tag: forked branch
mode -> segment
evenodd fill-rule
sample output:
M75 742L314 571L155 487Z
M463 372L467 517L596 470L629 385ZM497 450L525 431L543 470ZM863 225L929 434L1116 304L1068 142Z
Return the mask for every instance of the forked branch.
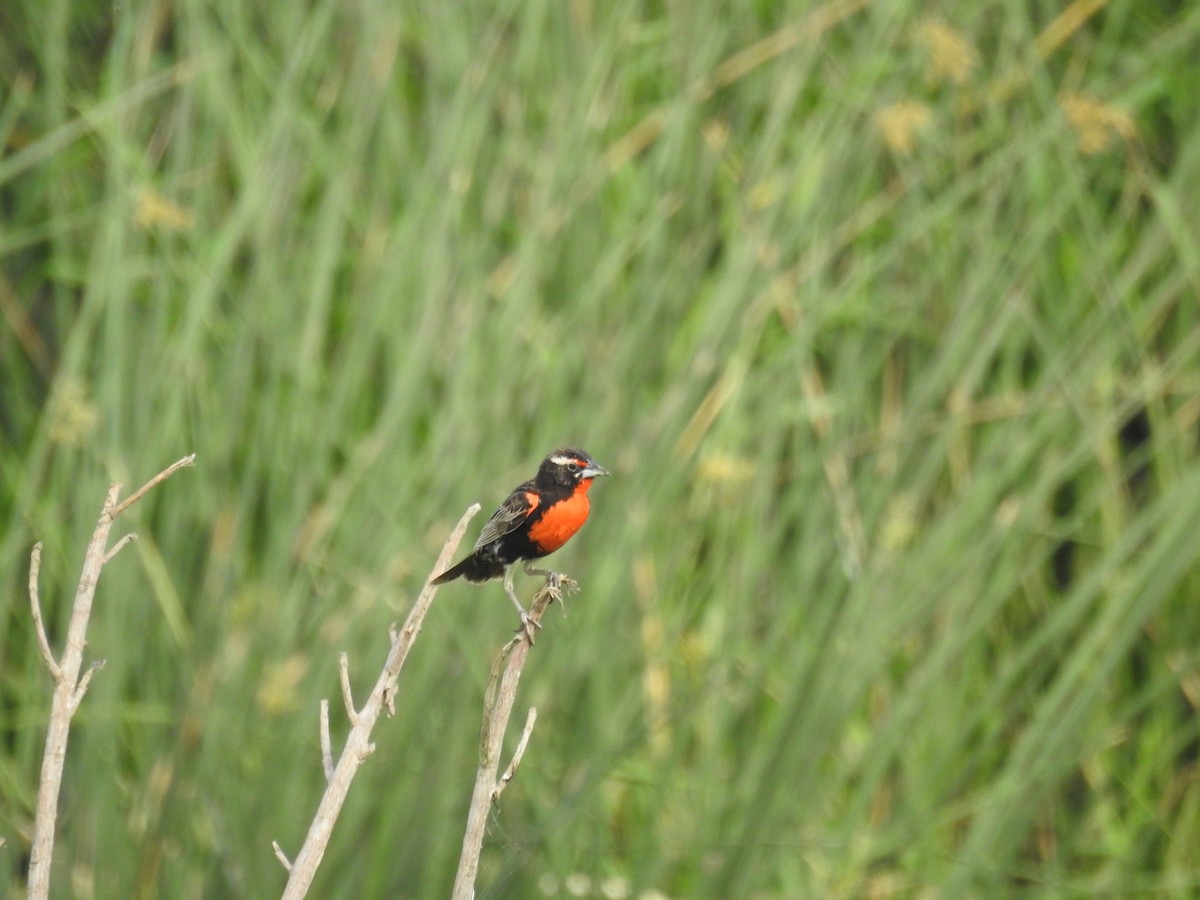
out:
M536 709L530 709L525 727L511 762L502 777L498 778L503 740L516 698L517 688L532 642L530 633L521 632L502 648L493 665L485 695L485 702L479 749L480 760L452 896L454 900L472 900L488 815L492 806L514 775L524 753L536 718ZM551 603L561 599L560 587L549 582L535 595L527 616L536 626Z
M298 900L307 894L322 859L334 826L359 765L375 748L368 738L380 714L387 709L390 713L400 671L438 588L427 582L400 631L390 630L391 647L383 668L372 691L360 709L355 708L350 686L347 655L343 653L339 658L339 679L344 703L351 728L336 766L331 768L329 753L326 748L328 740L327 712L322 712L321 727L322 755L327 785L302 847L294 860L289 860L277 842L273 843L275 854L288 873L288 880L282 896L286 900ZM466 511L445 543L430 576L445 570L462 539L470 519L480 510L476 503Z
M134 536L126 534L111 549L107 547L110 530L115 519L151 489L182 468L194 464L193 454L176 461L118 504L120 485L114 484L108 490L97 525L87 548L68 628L66 645L61 660L56 660L46 634L39 596L38 581L42 544L35 544L31 553L29 587L32 615L40 651L55 684L40 778L28 877L28 900L45 900L49 895L50 870L55 831L58 797L60 792L71 719L85 696L93 676L103 665L103 660L95 661L81 674L87 629L98 580L103 568Z

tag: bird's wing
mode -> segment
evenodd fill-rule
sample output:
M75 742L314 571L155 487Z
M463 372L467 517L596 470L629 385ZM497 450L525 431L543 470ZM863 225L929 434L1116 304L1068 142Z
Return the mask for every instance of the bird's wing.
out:
M525 522L538 506L539 498L534 489L534 481L527 481L513 491L487 521L475 545L477 550L516 530Z

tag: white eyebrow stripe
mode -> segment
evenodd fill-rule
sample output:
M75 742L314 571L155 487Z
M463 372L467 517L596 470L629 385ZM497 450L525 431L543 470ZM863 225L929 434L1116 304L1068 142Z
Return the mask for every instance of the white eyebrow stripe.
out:
M550 458L550 461L556 465L563 466L576 461L573 457L561 455L555 455Z

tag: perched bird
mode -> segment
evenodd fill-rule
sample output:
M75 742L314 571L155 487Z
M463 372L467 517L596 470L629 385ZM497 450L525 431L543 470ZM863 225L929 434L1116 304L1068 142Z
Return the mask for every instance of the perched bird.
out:
M536 475L513 490L486 523L470 555L432 580L436 586L463 577L472 582L483 582L503 576L505 590L519 612L523 628L532 641L533 623L514 591L512 564L524 560L524 571L531 576L543 576L556 592L566 577L555 572L531 567L530 561L544 557L563 546L587 520L590 509L588 492L595 477L610 474L587 453L579 449L565 448L553 452L542 461Z

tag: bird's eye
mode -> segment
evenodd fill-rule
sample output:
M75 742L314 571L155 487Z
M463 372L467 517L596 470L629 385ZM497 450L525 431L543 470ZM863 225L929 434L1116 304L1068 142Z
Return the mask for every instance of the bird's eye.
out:
M570 462L567 466L568 471L571 473L577 473L580 469L580 465L576 462Z

